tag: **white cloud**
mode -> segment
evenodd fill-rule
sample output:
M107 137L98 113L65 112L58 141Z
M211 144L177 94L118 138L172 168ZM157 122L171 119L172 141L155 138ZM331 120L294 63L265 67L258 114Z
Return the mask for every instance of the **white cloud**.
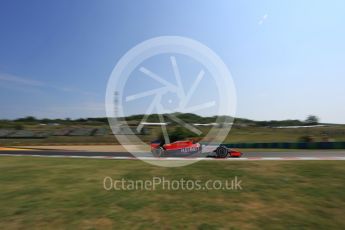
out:
M0 81L10 82L11 83L23 85L38 87L45 86L45 83L39 81L27 79L13 75L5 73L0 73Z
M106 115L104 102L93 102L88 101L84 102L79 103L81 104L75 105L70 104L68 105L55 105L47 106L43 109L42 109L35 114L34 115L38 117L47 117L62 118L66 117L73 118L100 117L105 117Z
M67 92L73 93L77 93L87 96L95 96L98 94L91 92L87 91L76 88L70 87L63 87L59 88L57 87L53 87L55 88L62 91Z
M86 101L79 104L71 104L73 103L65 104L61 104L61 103L57 105L53 104L48 104L40 103L32 105L33 104L23 104L19 106L16 104L6 104L1 106L0 119L17 118L24 117L30 115L39 118L74 118L101 117L106 117L104 102L92 102Z
M92 92L90 92L76 88L70 87L57 87L50 84L48 84L44 82L25 78L10 74L4 73L0 73L0 82L10 83L5 87L9 89L11 84L12 86L11 88L16 90L19 89L24 88L22 87L26 86L26 90L22 90L22 91L26 91L31 89L40 88L49 88L61 91L66 92L76 93L89 96L95 96L96 94Z
M56 91L63 95L67 93L71 96L82 95L82 101L78 103L65 101L60 101L60 105L56 105L56 102L50 105L46 100L36 100L35 103L26 103L21 101L20 105L8 103L6 98L4 98L0 101L2 109L1 110L0 118L17 117L21 117L31 115L41 118L46 117L60 118L69 117L75 118L82 117L105 117L105 106L103 101L98 102L93 100L98 96L96 93L87 91L71 86L57 86L47 83L5 73L0 73L0 87L13 91L14 95L18 95L18 92L31 95L34 93L40 93L39 97L49 98L51 91Z
M262 16L258 23L258 25L262 25L267 19L268 18L268 14L266 12L266 14Z

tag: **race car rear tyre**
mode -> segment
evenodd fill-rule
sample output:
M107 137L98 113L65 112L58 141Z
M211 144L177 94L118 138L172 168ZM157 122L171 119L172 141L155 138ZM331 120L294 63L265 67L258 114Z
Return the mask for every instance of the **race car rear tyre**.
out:
M152 152L154 156L155 157L159 157L163 156L164 151L165 150L161 147L158 148L153 150Z
M228 150L227 148L223 146L219 146L215 151L216 153L216 157L219 158L226 158L228 155Z

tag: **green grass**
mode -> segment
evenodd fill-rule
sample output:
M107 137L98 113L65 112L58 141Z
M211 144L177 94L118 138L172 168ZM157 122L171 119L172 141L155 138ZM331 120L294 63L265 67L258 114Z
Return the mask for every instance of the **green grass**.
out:
M221 162L217 161L199 162L185 167L175 168L163 168L152 166L140 161L125 161L82 159L63 159L20 157L0 157L0 229L152 229L156 228L171 229L187 228L192 229L319 229L344 229L345 223L343 216L345 204L345 170L344 163L340 161L270 162ZM107 175L115 179L125 178L134 180L147 179L157 176L174 179L226 180L236 176L242 180L243 191L216 190L196 191L169 191L158 188L154 191L106 191L103 187L103 180Z
M333 126L319 127L315 128L283 129L260 127L233 127L223 143L239 143L282 142L298 142L300 137L305 136L312 136L315 142L322 141L326 138L336 141L345 141L345 125L335 125ZM62 144L79 144L83 143L96 144L119 144L113 135L107 135L105 136L53 136L42 139L0 139L0 146L5 145L9 146L16 145L39 145ZM150 127L151 135L141 135L140 138L145 142L150 142L156 139L161 131L159 127ZM25 129L34 130L43 130L48 128L46 127L34 126L30 126ZM199 127L205 134L210 129L207 127ZM68 128L63 125L57 129ZM49 129L54 130L54 127L48 127ZM83 128L92 126L79 126Z
M0 146L9 146L40 145L61 145L90 144L118 144L118 142L114 136L110 135L106 136L53 136L41 139L0 139Z
M263 142L298 142L300 137L307 135L313 137L315 142L319 141L323 141L325 137L335 141L345 141L345 126L341 125L337 126L332 126L309 128L303 128L293 129L295 128L282 129L262 127L248 127L240 128L236 127L231 130L228 136L225 141L227 143L240 143Z

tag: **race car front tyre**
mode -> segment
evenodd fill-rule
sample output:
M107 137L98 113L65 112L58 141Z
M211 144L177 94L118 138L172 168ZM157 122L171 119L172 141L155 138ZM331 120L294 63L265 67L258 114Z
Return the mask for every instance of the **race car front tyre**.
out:
M228 155L228 150L227 148L223 146L219 146L215 151L217 159L218 158L226 158Z

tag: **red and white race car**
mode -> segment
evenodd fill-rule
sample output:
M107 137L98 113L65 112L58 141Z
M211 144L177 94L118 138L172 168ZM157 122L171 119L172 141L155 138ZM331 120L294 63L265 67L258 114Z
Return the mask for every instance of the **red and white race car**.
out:
M177 141L172 143L166 144L161 144L158 142L152 142L151 145L151 151L155 157L162 157L166 156L175 157L198 156L202 153L202 146L198 143L194 143L191 141Z
M151 142L151 150L152 154L156 157L197 157L202 155L202 147L200 143L195 143L192 141L186 140L188 141L177 141L172 143L166 144L162 144L159 142ZM226 146L221 145L216 147L214 151L209 154L206 154L206 156L211 157L221 158L234 157L241 157L242 153L239 151L227 148Z

